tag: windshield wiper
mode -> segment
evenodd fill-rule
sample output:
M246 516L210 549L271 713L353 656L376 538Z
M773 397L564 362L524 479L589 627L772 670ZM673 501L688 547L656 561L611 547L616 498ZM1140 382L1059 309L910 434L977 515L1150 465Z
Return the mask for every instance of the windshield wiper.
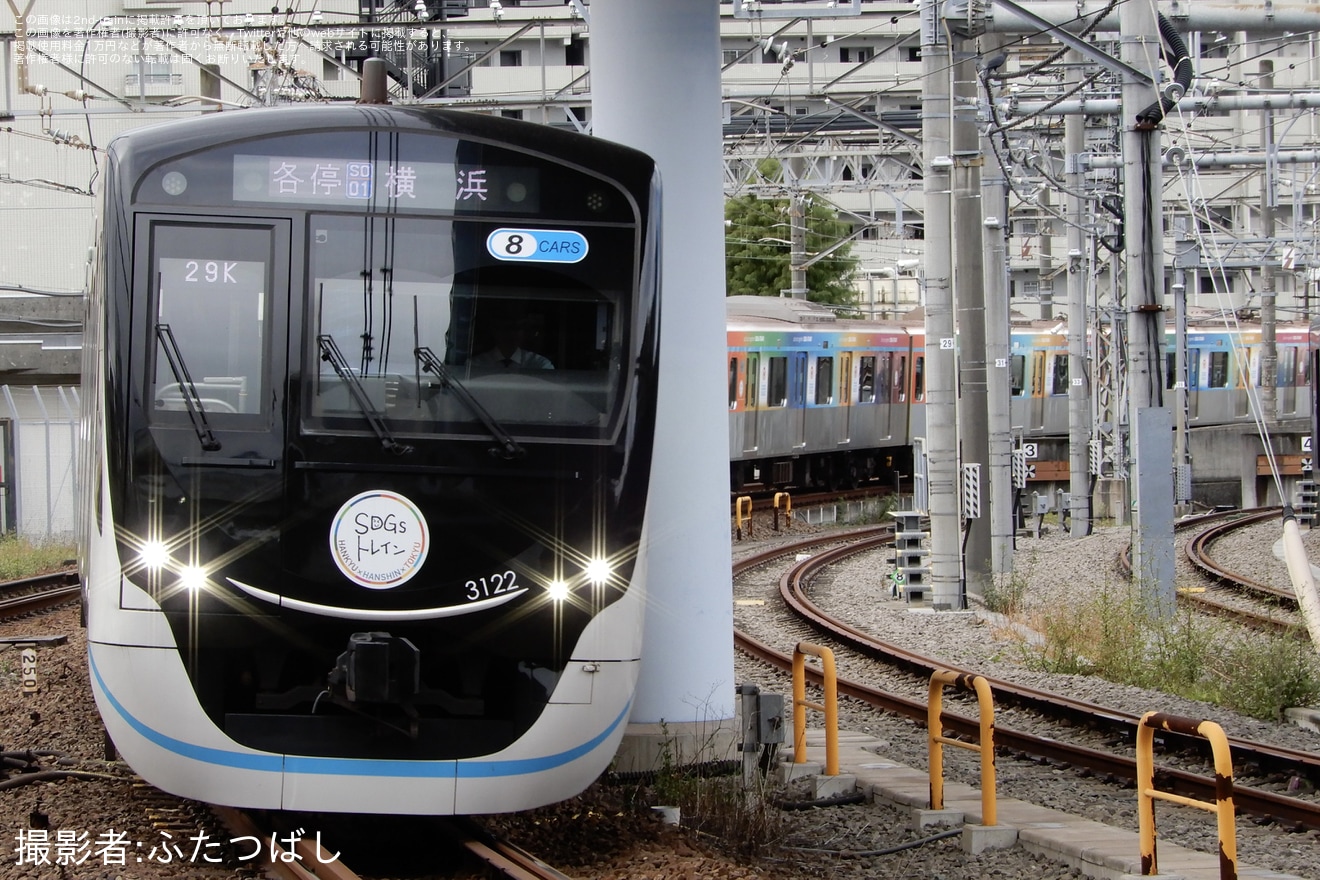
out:
M169 324L157 323L156 334L165 353L167 362L174 377L203 451L217 451L221 449L221 444L215 436L209 424L206 411L199 394L188 371Z
M384 449L399 456L413 452L413 446L398 443L384 422L374 411L367 393L351 369L331 335L317 335L317 343L321 353L322 360L328 361L348 389L351 396L379 439Z
M464 385L457 380L429 347L420 346L414 349L414 355L424 371L433 373L440 379L441 387L451 390L483 424L499 445L490 452L506 460L525 456L525 450L489 413Z

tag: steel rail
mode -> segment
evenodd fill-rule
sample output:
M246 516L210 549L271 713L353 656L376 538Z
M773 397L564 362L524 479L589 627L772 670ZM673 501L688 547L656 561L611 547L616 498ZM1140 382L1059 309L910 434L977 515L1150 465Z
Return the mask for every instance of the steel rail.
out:
M80 586L68 586L59 588L46 590L26 595L0 599L0 620L13 618L54 607L77 599L81 591Z
M0 582L0 594L6 594L29 588L50 588L62 585L73 585L78 583L78 571L67 569L8 581Z
M1295 597L1279 594L1274 588L1251 581L1245 585L1241 576L1222 569L1212 569L1214 564L1207 551L1212 542L1233 529L1265 520L1280 512L1281 508L1269 508L1251 512L1233 511L1210 514L1178 521L1175 525L1175 531L1182 531L1209 522L1224 523L1202 533L1185 546L1185 553L1190 563L1211 578L1231 587L1246 587L1249 592L1261 587L1257 592L1264 592L1291 607L1296 608ZM1178 591L1176 600L1191 607L1197 611L1241 624L1257 630L1289 635L1305 632L1301 622L1232 606L1202 594ZM1125 576L1131 576L1130 544L1118 559L1118 567Z
M1185 552L1190 562L1208 576L1229 586L1244 588L1248 591L1266 596L1291 608L1297 608L1297 597L1290 591L1285 591L1258 581L1225 567L1214 560L1209 551L1212 544L1221 537L1235 530L1280 516L1280 508L1272 508L1249 514L1216 525L1199 533L1187 544Z
M224 825L237 836L255 838L263 843L260 853L261 867L270 875L285 880L361 880L360 876L337 859L321 862L311 840L300 839L294 848L294 853L290 854L273 839L269 829L260 827L250 814L236 808L211 805L211 810ZM305 869L304 863L313 867Z
M462 817L446 819L441 825L442 831L455 843L510 880L571 880L571 878L508 841L494 836L474 820Z
M850 555L881 545L884 540L871 536L849 546L832 550L794 566L780 581L781 592L797 614L805 616L809 622L850 646L860 642L859 651L872 657L911 668L927 675L936 668L972 673L890 645L882 645L849 625L825 616L805 597L803 584L818 570ZM1135 760L996 726L996 746L1086 767L1092 771L1120 778L1136 779ZM1139 718L1119 711L991 679L991 686L997 695L1032 704L1037 711L1059 706L1046 714L1060 714L1092 725L1098 721L1121 730L1128 739L1134 738ZM1249 788L1237 788L1234 796L1244 812L1314 829L1320 828L1320 805ZM839 679L839 692L892 712L923 722L926 716L926 704L855 682ZM1253 761L1306 765L1313 776L1320 767L1320 756L1237 740L1234 748L1252 752ZM1213 796L1213 780L1183 771L1161 769L1160 782L1166 789L1192 797ZM739 649L783 670L792 660L737 630L734 636ZM977 737L979 722L944 712L941 723L962 736ZM788 545L743 561L735 568L738 574L773 558L803 549L802 545ZM814 546L827 542L818 538L809 543ZM818 684L820 675L807 671Z

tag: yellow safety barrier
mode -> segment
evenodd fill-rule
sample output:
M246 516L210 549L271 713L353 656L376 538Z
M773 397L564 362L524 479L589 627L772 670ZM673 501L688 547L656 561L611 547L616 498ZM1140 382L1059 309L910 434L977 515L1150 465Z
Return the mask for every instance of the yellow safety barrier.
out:
M791 495L786 492L776 492L773 498L774 517L773 522L773 527L775 531L780 531L779 515L781 497L784 501L785 519L785 527L791 526Z
M943 810L943 743L980 753L982 798L982 825L995 826L997 822L996 780L994 746L994 715L992 694L988 683L982 676L938 670L932 674L929 687L928 712L928 728L930 787L930 809ZM980 743L968 743L943 736L943 727L941 721L943 688L947 685L976 692L979 710Z
M1143 876L1158 875L1155 837L1154 802L1155 798L1216 813L1218 822L1220 873L1221 880L1237 877L1237 863L1232 761L1230 745L1222 728L1214 722L1169 715L1153 711L1144 714L1139 724L1136 746L1136 757L1138 778L1140 857ZM1215 769L1216 802L1200 801L1154 789L1153 741L1156 729L1206 738L1211 745Z
M752 498L749 496L741 496L736 499L735 506L735 527L737 540L743 540L743 534L742 526L745 518L747 525L747 536L751 538L752 532L752 523L751 519L752 507ZM744 516L744 507L746 512Z
M826 737L826 776L837 776L839 772L838 747L837 673L833 654L830 649L807 642L798 642L793 657L793 713L794 735L794 763L806 763L806 708L824 712ZM824 704L808 702L805 696L805 657L809 654L821 659L825 700Z

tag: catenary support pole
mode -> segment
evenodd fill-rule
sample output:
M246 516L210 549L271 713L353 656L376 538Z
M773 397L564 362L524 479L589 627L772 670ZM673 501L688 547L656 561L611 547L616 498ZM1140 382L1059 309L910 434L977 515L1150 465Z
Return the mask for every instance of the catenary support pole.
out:
M1164 275L1160 135L1159 120L1141 116L1159 97L1154 87L1127 75L1123 82L1122 150L1124 161L1124 212L1126 276L1123 297L1128 329L1127 380L1128 389L1129 477L1134 504L1132 526L1132 570L1149 615L1170 616L1175 608L1174 577L1172 450L1172 420L1163 399L1165 317L1163 303ZM1158 81L1161 38L1153 5L1131 2L1120 6L1122 60L1132 67L1149 72L1151 82Z
M953 240L955 254L953 282L959 340L958 357L958 408L959 446L964 464L975 463L981 465L983 475L989 472L988 382L981 176L983 160L977 122L979 82L973 40L954 36L954 106L951 120ZM965 517L966 538L963 553L963 568L967 593L984 598L991 583L991 525L985 479L980 480L978 517Z
M1004 169L997 160L987 162L982 171L982 232L985 257L983 266L986 316L985 320L989 446L988 496L990 501L991 547L991 569L994 576L1005 577L1012 573L1015 529L1013 504L1016 491L1012 481L1011 342L1007 265L1007 237L1009 226L1007 186ZM995 145L983 134L982 155L995 157ZM995 50L987 49L984 54L992 56Z
M1275 234L1276 188L1277 163L1267 161L1261 183L1260 208L1261 234L1266 250L1261 266L1261 288L1260 292L1262 341L1260 367L1260 394L1261 418L1267 426L1273 425L1278 415L1277 399L1278 356L1276 324L1277 288L1274 263L1276 259L1272 241ZM1262 112L1262 123L1260 133L1262 150L1268 156L1276 150L1273 111L1266 107ZM1260 90L1267 92L1274 88L1274 63L1270 60L1261 60L1257 85Z
M731 553L728 537L728 425L722 384L711 379L725 371L722 139L718 5L712 0L598 0L591 4L593 134L647 151L658 161L663 185L661 371L653 487L648 507L647 608L640 678L621 757L634 756L633 769L654 769L660 748L669 748L672 759L686 763L707 759L703 748L721 749L713 732L717 727L735 735Z
M1083 198L1084 178L1081 167L1081 156L1085 151L1085 123L1082 117L1066 117L1064 123L1065 170L1067 181L1066 210L1069 221L1066 232L1067 248L1067 312L1070 385L1068 391L1069 447L1070 534L1075 538L1091 534L1092 510L1089 469L1091 429L1091 372L1087 355L1087 334L1086 281L1089 262L1086 252L1087 201ZM1081 55L1072 50L1065 73L1065 89L1081 83Z
M951 176L949 44L940 18L942 3L937 0L922 0L921 9L923 172L923 190L925 198L925 361L929 512L931 523L931 550L930 563L932 606L947 609L961 609L964 603L960 588L959 459L956 402L956 352L952 289L951 204Z

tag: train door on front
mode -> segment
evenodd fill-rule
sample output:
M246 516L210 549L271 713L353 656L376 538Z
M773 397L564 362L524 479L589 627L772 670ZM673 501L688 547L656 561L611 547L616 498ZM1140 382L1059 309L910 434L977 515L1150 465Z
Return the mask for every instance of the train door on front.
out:
M283 404L287 365L270 353L283 343L288 309L289 222L284 220L234 222L207 217L202 223L173 216L140 215L137 231L150 246L139 251L145 257L137 269L146 294L136 300L151 309L138 324L148 336L139 343L154 353L146 378L153 435L167 459L187 466L207 465L274 469L282 456L283 420L277 417Z

